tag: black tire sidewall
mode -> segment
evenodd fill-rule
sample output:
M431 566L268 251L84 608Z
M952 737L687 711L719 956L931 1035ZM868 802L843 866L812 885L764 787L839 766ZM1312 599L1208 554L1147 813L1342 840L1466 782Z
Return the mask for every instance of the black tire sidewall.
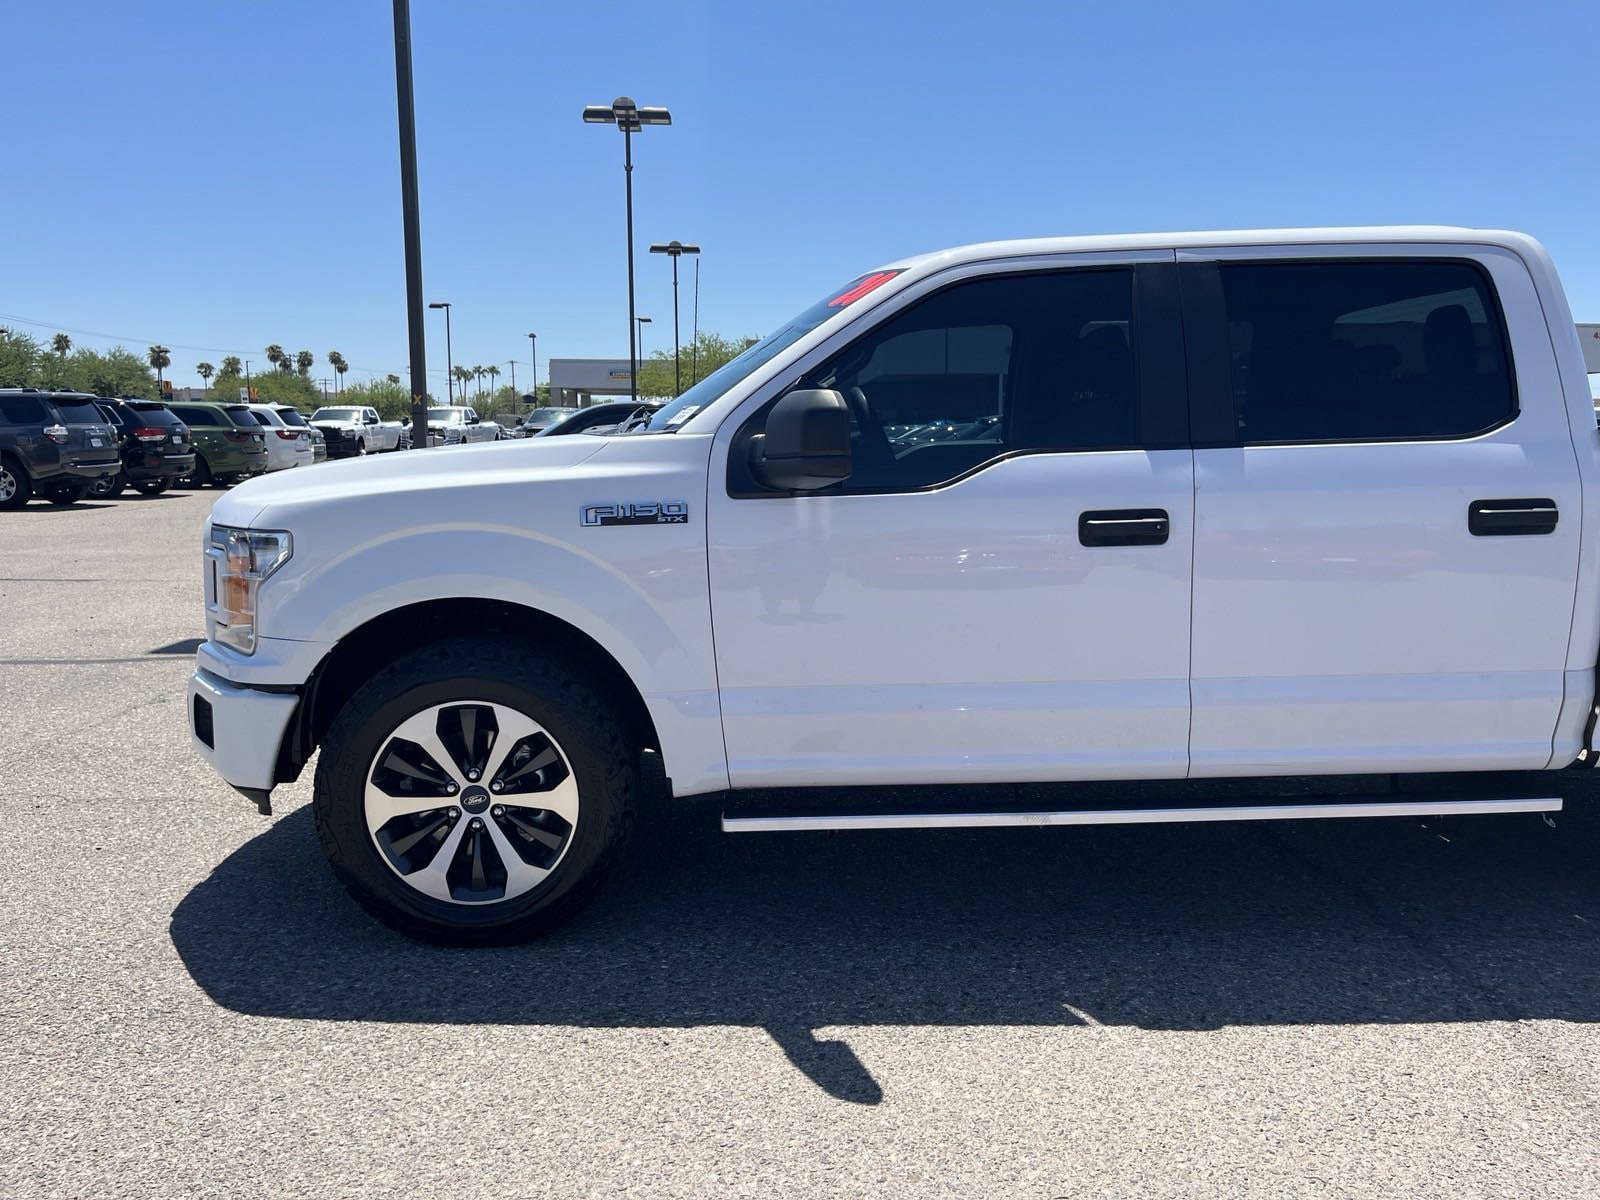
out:
M414 936L456 943L519 941L542 931L583 900L609 868L631 824L632 765L619 759L620 729L595 729L595 716L609 708L584 680L561 668L535 662L492 674L461 668L478 647L458 644L451 653L426 652L384 671L356 693L329 730L319 757L313 800L318 829L335 872L361 903L386 923ZM383 742L403 720L432 705L482 699L517 709L538 723L555 739L578 784L579 814L572 841L551 878L513 900L481 905L450 904L424 895L404 883L381 856L367 829L362 797L369 768ZM500 655L494 655L494 668L507 665ZM575 691L588 701L573 703Z
M31 480L26 471L11 457L6 456L3 461L5 468L12 476L16 483L16 490L11 499L0 501L0 510L9 509L19 509L26 505L34 491Z

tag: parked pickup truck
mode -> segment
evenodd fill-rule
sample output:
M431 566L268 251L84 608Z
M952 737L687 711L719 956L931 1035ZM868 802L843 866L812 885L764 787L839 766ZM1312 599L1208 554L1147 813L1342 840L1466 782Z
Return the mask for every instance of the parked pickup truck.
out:
M372 453L399 450L404 428L399 421L383 421L375 408L367 406L334 406L315 409L308 423L323 434L329 458L358 457Z
M453 445L502 440L502 427L496 422L482 420L473 408L465 406L439 406L428 408L428 445Z
M339 878L372 913L412 935L459 943L525 938L570 914L610 870L638 805L716 792L729 830L1227 820L1552 810L1561 804L1533 772L1594 764L1600 605L1600 444L1573 322L1550 257L1521 234L1430 227L1066 238L980 245L905 260L866 274L802 313L623 435L532 439L249 483L216 501L203 543L208 631L188 693L194 744L228 781L262 806L317 750L314 822ZM1014 787L960 808L906 802L905 785L1165 780L1160 800L1107 801L1117 787L1021 812ZM944 422L961 435L892 445L884 430ZM1442 772L1471 772L1466 794L1443 790Z

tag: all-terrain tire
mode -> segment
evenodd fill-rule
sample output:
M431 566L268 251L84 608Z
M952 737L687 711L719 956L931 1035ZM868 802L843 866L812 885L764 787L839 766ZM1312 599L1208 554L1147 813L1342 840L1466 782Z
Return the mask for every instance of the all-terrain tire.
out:
M616 865L633 824L640 745L617 705L581 665L537 657L537 650L514 638L462 637L445 640L405 656L380 670L351 696L323 738L314 784L313 807L316 830L337 878L369 913L390 927L417 939L451 945L495 945L524 941L556 927L587 902ZM405 881L379 850L367 825L364 792L378 755L402 722L434 706L476 700L511 707L540 725L559 746L577 786L579 809L566 848L549 876L530 890L507 901L466 904L431 897Z

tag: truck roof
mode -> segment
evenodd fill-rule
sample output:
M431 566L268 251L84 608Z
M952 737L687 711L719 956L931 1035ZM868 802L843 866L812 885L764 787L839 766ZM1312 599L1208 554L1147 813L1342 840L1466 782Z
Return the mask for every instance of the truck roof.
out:
M1542 258L1544 252L1532 238L1517 232L1434 225L1268 229L1063 236L976 243L913 256L885 265L884 269L907 270L926 266L1009 257L1085 252L1205 248L1229 246L1266 246L1281 245L1469 243L1501 247L1525 256L1531 251Z

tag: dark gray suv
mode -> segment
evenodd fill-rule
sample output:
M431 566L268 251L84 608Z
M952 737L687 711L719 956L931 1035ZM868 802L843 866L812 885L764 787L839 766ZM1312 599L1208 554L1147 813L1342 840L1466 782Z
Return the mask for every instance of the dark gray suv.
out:
M119 438L96 406L93 395L3 387L0 391L0 510L22 508L34 493L56 504L72 504L82 499L96 479L120 470Z

